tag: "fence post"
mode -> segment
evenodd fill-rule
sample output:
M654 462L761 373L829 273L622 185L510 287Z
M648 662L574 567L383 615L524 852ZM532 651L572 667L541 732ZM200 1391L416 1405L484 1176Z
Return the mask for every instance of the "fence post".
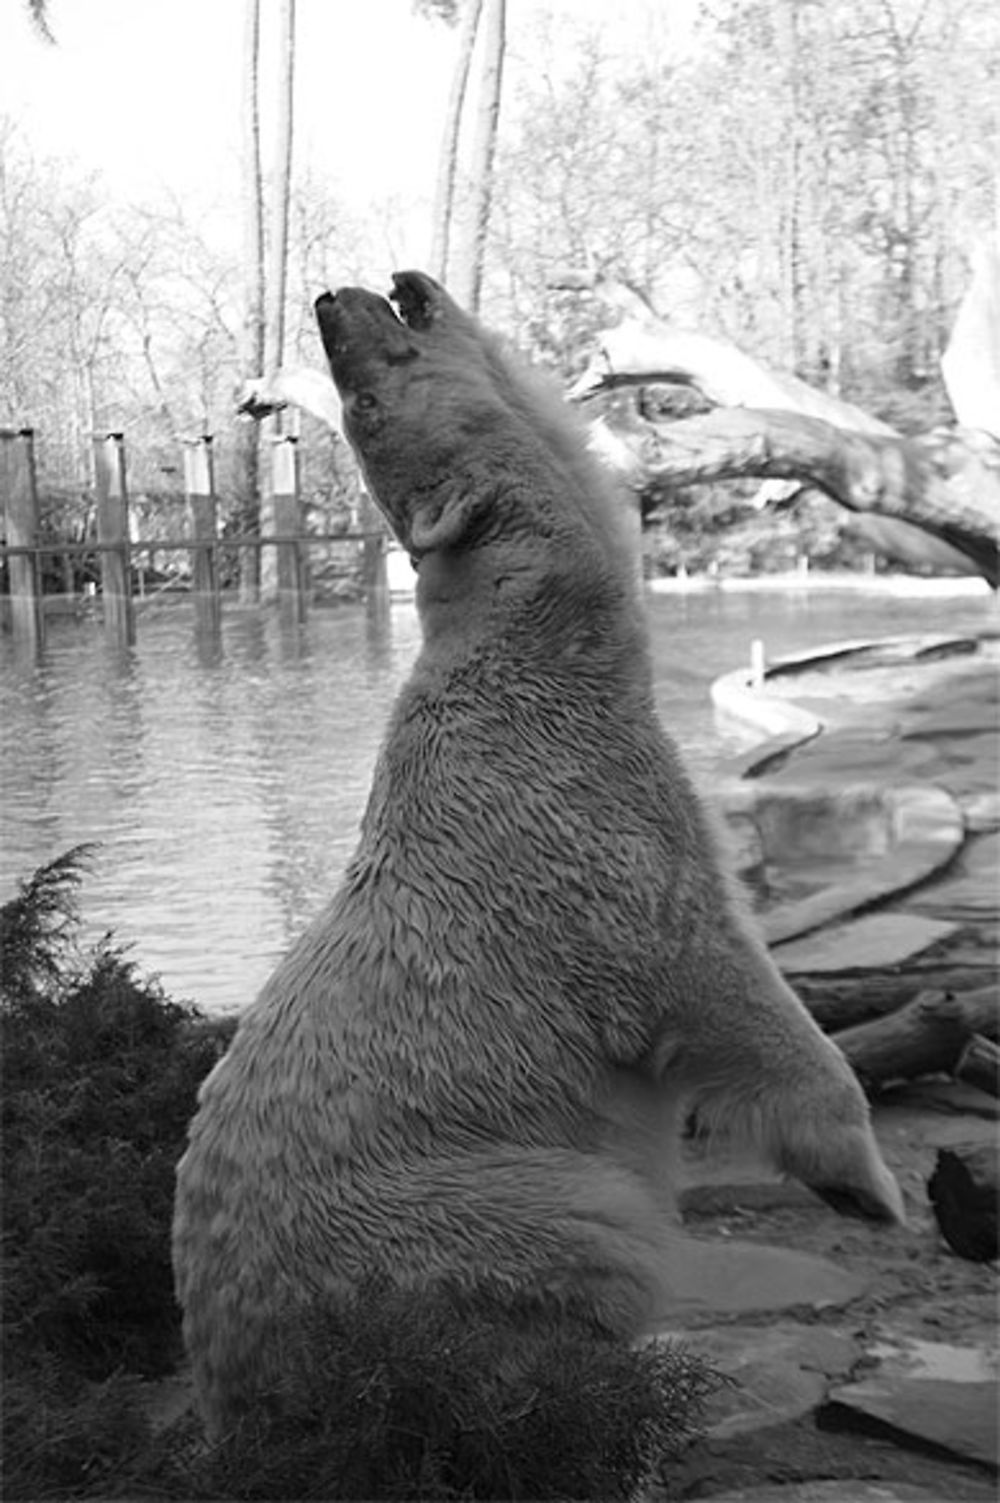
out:
M276 543L276 585L279 602L296 622L304 621L306 613L306 586L303 553L300 541L303 531L300 497L300 468L297 438L289 434L280 434L273 439L271 453L272 513L275 536L288 540Z
M388 601L388 582L385 535L378 510L366 490L362 490L359 511L359 519L364 538L362 545L361 578L366 600L371 604L381 605Z
M0 479L6 542L11 549L34 549L38 542L39 524L33 429L0 430ZM32 656L40 656L44 643L44 621L40 584L39 558L36 552L8 553L10 600L10 624L14 641L25 646Z
M195 545L190 551L192 567L192 582L198 632L218 635L221 623L221 616L216 547L218 538L217 509L214 481L214 455L211 435L204 435L199 438L183 440L183 466L190 535Z
M120 646L132 646L135 641L135 627L131 588L128 522L128 500L125 469L124 439L122 433L111 433L104 435L94 435L94 463L98 541L103 545L100 556L104 623L107 634Z

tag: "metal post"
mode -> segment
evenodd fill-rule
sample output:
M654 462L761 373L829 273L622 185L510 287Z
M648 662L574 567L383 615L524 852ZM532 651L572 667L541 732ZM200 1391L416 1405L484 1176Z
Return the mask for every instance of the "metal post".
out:
M34 549L38 542L39 524L33 429L25 428L20 431L0 429L0 479L6 542L11 549ZM38 555L34 552L11 552L8 556L10 596L10 625L14 641L35 657L39 656L44 645L44 617L42 606Z
M130 646L135 643L135 625L131 589L128 520L128 500L125 467L124 439L120 432L93 436L98 540L103 546L100 554L104 624L107 634L117 645Z
M275 436L272 445L272 512L275 535L286 540L276 543L276 584L279 603L296 622L304 621L306 613L306 588L304 562L300 540L303 531L300 498L300 468L297 438L287 434Z
M221 624L221 607L218 579L216 547L218 539L217 505L214 483L214 458L211 435L204 435L198 438L183 441L183 468L191 539L198 545L191 549L192 579L197 631L201 634L218 635Z

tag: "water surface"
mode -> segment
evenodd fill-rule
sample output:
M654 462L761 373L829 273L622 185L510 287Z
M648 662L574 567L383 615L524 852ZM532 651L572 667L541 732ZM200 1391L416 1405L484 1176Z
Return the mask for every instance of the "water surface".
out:
M8 639L0 645L0 900L37 866L82 841L100 841L102 847L81 899L88 938L112 929L143 970L160 974L168 993L218 1011L239 1008L253 996L277 958L329 896L352 849L388 710L420 644L413 603L394 604L388 619L374 619L360 605L313 613L303 628L284 625L275 614L225 611L221 651L207 651L195 638L190 604L182 602L140 615L135 649L115 653L96 622L52 621L45 661L37 666L20 664ZM989 599L900 599L818 591L649 596L658 706L698 777L709 786L722 759L748 743L736 728L716 725L707 692L713 677L749 661L750 639L762 638L771 657L846 637L973 628L991 617Z

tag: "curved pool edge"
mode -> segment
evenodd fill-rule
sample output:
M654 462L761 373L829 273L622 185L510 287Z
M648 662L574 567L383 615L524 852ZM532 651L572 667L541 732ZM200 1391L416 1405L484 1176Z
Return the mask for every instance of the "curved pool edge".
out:
M894 836L893 848L873 867L761 915L761 928L780 966L783 962L783 946L800 958L810 936L839 927L842 933L883 905L925 883L950 865L967 839L968 829L963 806L937 784L878 785L878 794L892 805ZM947 653L963 658L971 643L968 635L910 633L902 636L842 641L803 653L786 656L765 667L762 683L749 668L727 672L711 684L711 699L717 710L762 733L762 742L728 764L737 788L754 787L750 800L779 796L775 785L760 775L807 741L836 726L836 715L823 719L792 699L767 694L767 679L805 671L874 652L891 652L917 659ZM780 797L829 800L829 789L781 786Z

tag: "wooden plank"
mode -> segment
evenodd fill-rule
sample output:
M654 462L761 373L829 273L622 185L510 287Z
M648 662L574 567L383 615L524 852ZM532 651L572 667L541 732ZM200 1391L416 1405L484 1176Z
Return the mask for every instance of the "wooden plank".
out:
M221 600L219 591L217 562L218 520L214 475L214 457L211 435L183 441L183 464L191 544L192 585L195 609L196 629L200 641L204 637L217 644L221 629Z
M19 649L36 658L41 654L44 644L44 622L38 554L34 551L38 538L38 502L32 429L6 430L0 431L0 488L2 492L5 536L11 550L22 549L27 551L8 553L10 623L12 636Z
M135 627L131 585L130 554L128 524L128 502L123 434L93 435L98 541L102 544L101 561L102 600L105 628L110 639L120 646L135 645Z
M276 551L276 582L279 604L295 621L304 621L306 613L306 575L302 545L303 523L300 495L300 465L297 439L291 435L281 434L274 439L271 452L272 468L271 474L274 536L285 539L274 543Z

